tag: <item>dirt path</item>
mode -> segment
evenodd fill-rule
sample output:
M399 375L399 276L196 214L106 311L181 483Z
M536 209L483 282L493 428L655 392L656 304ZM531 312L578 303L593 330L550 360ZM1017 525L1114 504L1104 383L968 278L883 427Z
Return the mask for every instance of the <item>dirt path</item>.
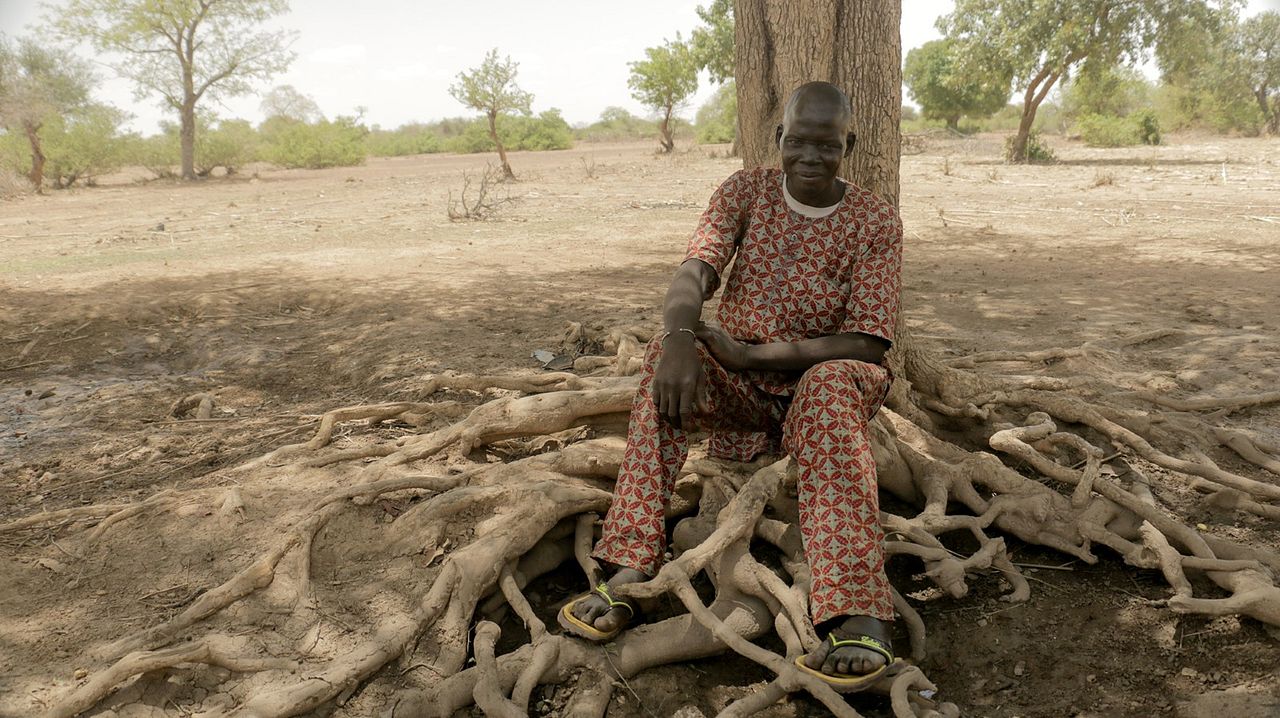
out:
M601 330L620 325L656 325L664 287L706 197L739 162L706 149L656 158L648 146L620 145L511 156L521 181L509 187L514 202L488 223L449 222L445 210L465 171L479 172L487 157L436 156L375 160L363 167L312 172L260 170L257 176L186 185L122 183L0 203L0 520L87 503L142 498L166 488L198 485L224 468L306 435L318 413L336 405L413 398L422 376L452 369L476 373L536 367L529 352L554 345L570 319ZM1280 386L1275 336L1280 328L1280 142L1177 138L1167 147L1104 151L1064 145L1057 166L1012 168L996 161L999 137L938 141L903 161L903 213L908 242L906 305L911 326L943 353L1044 348L1168 327L1187 331L1187 341L1151 346L1115 383L1184 394L1258 392ZM1280 696L1272 681L1280 650L1256 622L1178 617L1147 603L1169 593L1157 578L1105 560L1100 566L1038 571L1032 602L1013 607L997 602L998 576L964 600L920 598L935 649L927 671L970 716L1280 715ZM164 608L141 596L166 586L127 586L117 576L33 564L29 546L0 543L0 715L28 715L73 677L78 646L112 632L104 623L139 621ZM734 658L640 675L609 715L670 715L685 704L708 714L764 676ZM1280 546L1277 529L1203 506L1189 516L1222 534ZM176 400L201 391L217 399L210 421L175 421L168 411ZM1280 408L1244 412L1233 420L1280 442ZM575 589L571 572L540 587L549 598ZM1065 558L1027 547L1018 560L1056 566ZM777 706L776 715L806 715L809 703ZM897 578L908 591L915 580L905 565ZM54 597L80 596L74 611Z

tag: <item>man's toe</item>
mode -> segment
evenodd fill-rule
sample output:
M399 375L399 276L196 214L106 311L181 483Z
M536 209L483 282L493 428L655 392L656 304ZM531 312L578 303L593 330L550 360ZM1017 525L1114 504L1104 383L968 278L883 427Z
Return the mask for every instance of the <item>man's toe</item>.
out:
M834 651L827 655L821 667L821 672L830 675L836 675L838 671L838 657Z
M607 633L612 631L619 627L623 620L624 609L615 608L599 615L593 624L597 629Z
M805 655L802 660L807 667L813 670L820 670L826 658L828 651L825 643L821 643L818 647L808 654Z

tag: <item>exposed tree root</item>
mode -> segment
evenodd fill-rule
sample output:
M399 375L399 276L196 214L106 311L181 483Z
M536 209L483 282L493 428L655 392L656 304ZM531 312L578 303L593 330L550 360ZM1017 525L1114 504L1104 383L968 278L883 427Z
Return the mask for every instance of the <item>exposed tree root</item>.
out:
M605 647L548 631L525 592L531 581L573 558L591 581L600 571L588 552L625 448L617 435L587 440L585 426L626 416L635 392L632 378L547 374L530 377L433 377L422 391L509 392L467 411L465 418L431 432L325 453L338 425L352 420L403 421L418 426L461 413L457 402L405 402L339 409L323 415L315 437L235 469L241 482L229 512L243 512L242 490L281 467L323 473L336 487L287 514L238 571L169 618L89 650L97 669L60 699L49 715L72 716L96 707L132 678L180 671L192 664L216 665L241 676L232 707L207 714L246 717L299 715L350 699L394 662L410 688L395 692L386 708L391 716L448 716L473 703L490 716L527 716L538 684L571 684L565 715L603 716L615 684L655 666L733 651L767 668L774 677L757 690L725 706L720 716L751 716L793 692L806 692L837 717L859 715L840 695L792 664L819 641L808 617L809 574L799 537L794 468L787 459L738 466L696 457L687 464L666 512L676 524L670 559L652 579L619 589L642 602L672 596L686 612L629 629ZM1148 479L1133 464L1116 473L1106 452L1079 434L1059 430L1054 419L1091 431L1192 486L1213 492L1213 502L1273 517L1280 486L1223 470L1206 458L1178 459L1143 436L1142 413L1082 400L1061 379L977 376L912 350L909 339L898 346L896 360L910 378L870 426L881 487L919 511L913 515L882 514L890 560L920 561L929 580L952 597L964 597L974 575L998 572L1009 585L1005 601L1027 601L1032 587L1009 558L1002 533L1094 563L1101 544L1139 568L1160 572L1172 589L1166 606L1179 613L1245 616L1280 627L1279 554L1202 533L1159 505ZM94 506L41 514L0 525L0 532L99 521L83 542L107 544L136 524L126 519L190 500L166 492L140 503ZM896 718L951 718L958 708L923 697L934 686L918 667L906 665L867 689L886 697ZM990 448L1018 463L1025 475L986 451L970 451L931 432L935 420L983 426L1010 418L1011 407L1030 414L987 433ZM1221 426L1215 438L1257 465L1274 472L1272 446ZM605 341L616 374L633 371L644 333L626 329ZM272 611L289 617L276 632L299 639L274 644L270 658L247 641L261 616ZM893 600L910 636L910 657L926 658L926 625L909 600L895 591ZM498 622L513 614L529 631L529 643L497 656ZM979 355L966 362L1047 361L1110 348L1088 346L1054 353ZM335 559L323 535L335 525L359 528L367 538ZM961 554L943 540L953 531L966 531L977 547ZM486 446L505 461L471 464L469 454ZM767 561L750 553L754 538L778 548ZM773 632L786 653L770 652L755 641ZM693 588L703 575L715 589L709 604ZM1190 579L1199 573L1222 590L1209 596ZM334 589L333 563L357 577ZM438 461L444 455L468 469L448 475ZM371 456L378 460L354 472L342 462Z
M153 651L142 651L129 654L109 668L98 672L83 685L65 697L48 711L48 718L71 718L93 707L114 691L119 684L133 676L174 667L186 663L198 663L222 667L237 673L256 672L272 669L291 671L296 669L296 664L290 660L275 658L258 658L247 655L252 649L233 639L218 637L205 639Z
M211 418L216 399L209 393L198 393L181 398L171 407L170 416L178 418L195 408L196 412L194 419L207 420Z

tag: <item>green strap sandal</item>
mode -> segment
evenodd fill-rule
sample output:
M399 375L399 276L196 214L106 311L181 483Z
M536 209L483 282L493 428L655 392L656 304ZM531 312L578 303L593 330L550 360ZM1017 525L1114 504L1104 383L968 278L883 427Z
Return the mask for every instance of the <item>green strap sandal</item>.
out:
M630 602L612 597L606 582L602 581L590 593L582 595L566 604L562 608L558 615L558 621L563 628L577 636L596 642L605 642L610 640L623 630L636 614L636 610ZM610 608L624 608L628 614L627 620L617 628L609 632L602 631L574 616L572 611L582 601L594 594L602 597L607 601Z
M832 633L828 637L832 650L848 646L854 646L868 649L885 657L886 662L876 670L866 674L849 675L841 674L830 675L811 668L804 663L804 656L796 657L795 662L797 668L823 681L839 692L852 692L864 689L879 680L890 667L902 661L894 656L890 645L886 642L865 634L858 634L846 639L839 639Z

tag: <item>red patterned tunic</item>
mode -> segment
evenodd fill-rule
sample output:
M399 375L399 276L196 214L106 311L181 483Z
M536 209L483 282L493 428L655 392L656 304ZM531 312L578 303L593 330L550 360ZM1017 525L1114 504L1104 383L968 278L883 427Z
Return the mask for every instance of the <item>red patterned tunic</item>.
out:
M791 342L849 332L865 333L892 341L900 291L902 225L894 208L868 191L849 184L835 212L816 220L790 209L783 191L783 171L775 167L736 171L713 194L687 249L686 259L699 259L712 267L719 278L734 260L717 311L717 320L734 338L751 343ZM761 452L775 449L777 444L762 433L723 431L713 434L709 449L714 456L744 461ZM800 373L748 372L754 384L770 394L790 396Z

